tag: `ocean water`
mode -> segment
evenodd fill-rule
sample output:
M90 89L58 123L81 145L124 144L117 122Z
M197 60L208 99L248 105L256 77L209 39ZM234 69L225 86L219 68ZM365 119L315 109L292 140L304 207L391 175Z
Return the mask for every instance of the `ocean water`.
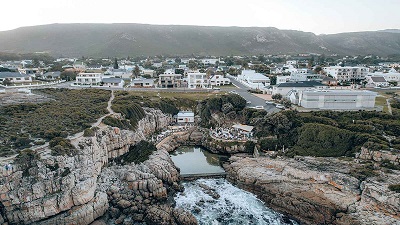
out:
M176 203L176 207L180 207L192 212L199 222L199 224L206 225L268 225L299 224L283 215L268 208L253 194L236 187L224 179L202 179L189 182L184 182L185 191L176 195L175 199Z

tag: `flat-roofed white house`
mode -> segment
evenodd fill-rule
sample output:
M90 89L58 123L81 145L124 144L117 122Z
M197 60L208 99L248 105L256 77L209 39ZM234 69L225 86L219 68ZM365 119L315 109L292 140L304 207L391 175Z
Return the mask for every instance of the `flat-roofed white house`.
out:
M222 75L217 74L212 76L211 75L210 82L211 86L216 86L227 85L231 83L229 78L227 78Z
M131 86L136 87L154 87L154 80L152 79L140 78L136 78L131 81Z
M208 88L209 86L209 80L206 73L192 72L188 73L187 74L188 89L189 88L193 89L198 88Z
M265 87L270 85L270 79L262 74L258 73L257 73L253 70L243 70L241 75L238 75L238 80L239 80L243 83L251 88L258 89L260 89L265 88Z
M116 88L123 88L124 84L124 80L121 78L103 78L102 80L103 86L107 87Z
M291 73L290 77L290 81L292 82L305 81L313 81L311 80L318 81L322 81L322 76L320 74L302 73Z
M10 81L12 83L17 83L32 82L32 77L28 74L21 74L18 72L0 72L0 82L2 82L6 80Z
M194 113L191 111L179 111L177 115L174 116L176 122L179 123L194 123Z
M391 82L400 82L400 73L393 69L391 69L388 73L378 72L373 73L369 73L368 76L380 76L384 77L386 81Z
M276 84L287 83L285 82L290 82L290 76L287 76L280 75L276 76Z
M237 124L233 125L232 128L233 128L248 136L252 136L253 135L252 131L254 127L249 125Z
M306 90L298 92L299 93L298 98L299 105L305 108L319 109L340 110L353 110L373 108L375 107L375 99L377 94L376 92L361 90L319 90L313 89L311 90Z
M332 66L330 67L324 67L323 70L329 75L330 75L339 81L363 80L368 75L369 69L370 68L364 67L346 67L336 66Z
M100 86L102 81L102 73L78 73L76 76L76 80L73 85L74 86Z
M321 83L314 81L303 81L301 82L291 82L281 83L277 85L274 86L272 90L272 94L280 94L284 97L286 97L290 91L294 90L299 91L301 91L312 88L315 88L319 90L328 89L329 87Z

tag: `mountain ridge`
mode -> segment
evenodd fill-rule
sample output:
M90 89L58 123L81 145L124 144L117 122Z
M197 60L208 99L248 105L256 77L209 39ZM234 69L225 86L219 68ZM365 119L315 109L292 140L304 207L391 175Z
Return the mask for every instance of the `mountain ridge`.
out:
M393 29L381 31L371 31L317 35L313 33L294 30L283 30L273 27L242 27L232 26L228 27L210 26L175 25L158 25L130 23L96 24L80 23L76 24L53 24L23 27L12 30L0 32L0 51L15 53L40 52L47 52L54 56L71 56L108 57L166 55L245 55L278 54L316 53L325 54L362 55L373 54L384 56L400 52L400 30Z

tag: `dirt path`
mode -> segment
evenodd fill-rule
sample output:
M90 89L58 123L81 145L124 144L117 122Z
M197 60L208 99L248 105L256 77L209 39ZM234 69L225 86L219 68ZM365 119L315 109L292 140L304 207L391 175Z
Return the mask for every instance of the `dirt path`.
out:
M388 108L388 111L391 116L392 114L392 109L390 103L390 99L386 99L387 104Z

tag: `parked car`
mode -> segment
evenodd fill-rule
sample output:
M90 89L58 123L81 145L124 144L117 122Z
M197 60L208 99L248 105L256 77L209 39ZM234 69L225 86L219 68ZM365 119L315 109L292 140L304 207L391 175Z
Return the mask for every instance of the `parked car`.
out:
M262 106L255 106L255 109L264 109L264 107Z
M264 103L269 104L273 104L275 103L271 101L267 101Z
M251 101L247 101L246 104L251 104Z
M276 108L281 109L285 109L285 106L281 104L278 104L277 103Z

